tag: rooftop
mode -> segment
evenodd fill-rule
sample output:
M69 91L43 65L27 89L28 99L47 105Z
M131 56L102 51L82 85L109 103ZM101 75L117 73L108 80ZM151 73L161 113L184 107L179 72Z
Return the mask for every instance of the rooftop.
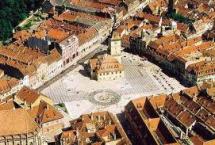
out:
M16 97L24 102L25 102L29 105L33 104L39 97L40 95L38 92L27 87L23 87L17 94Z
M76 142L85 144L86 143L96 144L107 143L112 143L110 142L115 141L122 145L122 141L126 141L125 144L130 144L130 142L127 138L122 129L111 114L107 112L94 112L96 113L87 114L83 115L79 118L75 120L71 121L71 129L63 132L60 138L65 139L69 141L72 143ZM76 136L78 132L79 136ZM68 137L72 137L73 138L68 138ZM106 138L108 135L108 139Z
M91 59L89 63L90 63L90 67L94 70L95 70L95 72L99 74L102 73L110 72L119 71L123 71L123 67L124 69L123 65L118 62L117 59L116 59L113 57L109 55L105 56L106 55L93 59Z
M0 113L0 125L1 123L0 130L0 136L21 135L22 134L34 133L37 132L39 128L34 120L30 116L26 110L22 109L13 109L11 110L1 110Z
M40 102L39 106L35 106L35 107L29 109L28 112L32 118L33 118L38 122L36 123L42 124L57 120L62 119L63 117L63 115L55 108L47 103L42 101L43 102Z

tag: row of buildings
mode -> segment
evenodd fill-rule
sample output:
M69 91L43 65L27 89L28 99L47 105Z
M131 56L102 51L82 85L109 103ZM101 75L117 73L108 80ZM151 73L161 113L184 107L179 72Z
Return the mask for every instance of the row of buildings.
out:
M57 108L53 106L53 101L46 96L26 87L24 87L14 95L7 98L8 99L1 100L0 105L0 121L1 125L0 130L0 144L3 145L7 144L12 145L40 145L45 144L49 141L54 141L54 135L63 129L66 125L66 120L63 115Z
M6 76L2 77L1 98L4 98L14 93L19 90L24 86L27 86L34 89L40 87L46 82L50 80L72 65L76 64L76 62L91 52L95 50L108 38L117 22L120 22L134 12L133 8L139 8L144 1L134 0L136 1L125 1L121 2L117 1L101 1L97 2L93 1L88 1L84 2L80 1L63 1L45 0L41 7L42 16L37 16L41 14L36 12L32 17L40 17L44 20L33 25L27 30L18 30L13 35L12 42L0 47L0 68ZM26 22L28 22L27 18Z
M165 144L178 145L183 144L206 145L211 145L215 144L215 135L214 124L215 120L214 115L214 95L215 97L214 88L215 90L214 84L206 87L205 85L199 87L195 86L181 91L180 92L168 95L164 94L158 95L139 98L131 101L126 105L125 110L125 115L131 128L134 132L133 136L135 136L137 144L149 145L158 145Z
M214 71L215 65L213 53L214 49L214 42L204 42L201 37L191 38L192 39L183 40L180 36L176 35L167 35L169 36L164 36L161 38L157 40L151 42L144 48L143 49L144 53L148 55L149 57L157 62L166 70L177 76L178 76L179 80L180 78L184 84L190 85L194 85L199 83L203 83L205 81L214 81L215 79L215 73Z
M100 145L104 144L111 145L131 145L131 143L126 134L122 128L120 124L112 114L108 112L94 112L94 113L82 115L77 119L71 121L71 126L61 133L57 138L57 142L62 145L80 144L96 144Z
M119 145L123 144L131 144L121 126L114 115L107 112L100 112L82 116L77 120L69 122L63 113L57 108L53 106L53 101L49 98L29 88L38 88L70 66L75 64L80 59L100 46L101 43L111 34L113 26L120 22L131 12L143 2L138 0L121 2L117 1L101 1L97 2L93 1L63 1L45 0L42 6L42 11L47 14L43 21L32 26L27 30L22 30L16 31L13 35L12 42L0 47L0 92L1 96L0 109L0 144L31 145L39 145L56 142L56 144L115 144Z
M52 100L46 96L34 90L24 87L14 95L0 101L0 144L31 145L44 145L48 143L61 144L59 145L88 144L93 144L122 145L140 144L143 145L162 145L166 144L177 145L185 144L204 145L213 145L215 142L215 110L214 106L215 88L215 84L211 82L185 89L173 94L162 94L139 98L132 100L126 105L124 110L122 113L125 117L126 125L122 125L116 116L108 112L93 112L89 114L83 114L78 118L71 120L67 118L65 113L61 111L61 109L55 107ZM131 142L127 135L134 137L136 142ZM129 126L130 130L125 126Z
M213 7L214 3L206 1L194 1L190 2L186 1L177 1L174 3L175 15L181 15L185 20L193 20L188 23L184 20L180 20L166 16L168 6L170 2L162 0L150 2L142 11L140 11L135 15L124 21L116 30L122 38L122 46L128 51L137 54L145 56L159 65L166 71L176 76L180 79L183 84L188 85L195 85L206 81L215 79L214 68L214 46L213 29L215 14ZM192 7L196 7L195 11Z
M94 144L125 145L132 145L118 120L115 115L108 112L97 112L80 116L81 117L74 120L70 120L68 116L58 108L53 105L53 101L48 97L34 90L30 89L26 87L24 87L14 95L7 98L8 99L1 100L0 105L0 145L45 145L51 143L62 145L81 144Z
M82 19L92 19L91 21L96 21L100 20L101 25L105 25L107 27L90 26L89 25L76 22L76 17L80 16L78 12L73 12L66 11L59 15L48 19L43 21L36 29L32 30L24 30L16 32L13 37L13 43L1 47L0 51L0 56L1 62L0 67L8 77L16 78L20 82L15 86L15 90L19 89L23 86L28 86L32 88L37 88L60 73L67 68L75 63L84 56L99 47L100 45L109 35L111 31L111 21L107 19L96 16L87 15L83 13ZM7 94L1 92L3 98L13 93L12 91ZM101 30L103 32L98 32Z
M74 144L114 144L118 145L131 144L122 126L115 116L107 112L98 112L82 115L78 118L70 121L65 118L64 114L55 107L53 105L53 101L46 96L24 86L18 93L0 102L0 120L1 124L0 131L0 144L13 144L17 145L24 144L40 145L49 142L65 145ZM195 86L173 94L163 94L135 99L131 101L126 105L124 113L127 120L127 125L130 126L134 133L132 134L135 138L137 144L150 144L154 145L163 144L182 144L209 145L214 144L215 139L214 132L214 120L215 122L214 110L215 84L211 83L200 86Z

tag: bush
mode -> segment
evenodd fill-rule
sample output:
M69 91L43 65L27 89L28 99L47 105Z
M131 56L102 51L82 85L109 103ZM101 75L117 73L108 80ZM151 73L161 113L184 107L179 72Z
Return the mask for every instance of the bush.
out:
M194 22L195 21L190 19L186 17L185 17L182 15L178 13L171 13L170 16L171 18L177 21L184 23L189 24Z
M28 30L32 25L32 21L29 21L28 23L21 27L21 30Z

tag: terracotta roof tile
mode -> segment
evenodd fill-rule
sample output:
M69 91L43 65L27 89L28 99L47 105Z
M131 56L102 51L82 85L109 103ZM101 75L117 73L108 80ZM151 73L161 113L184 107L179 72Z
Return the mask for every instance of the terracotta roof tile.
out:
M16 97L23 101L24 102L25 102L29 105L33 104L38 98L39 98L40 94L34 90L30 89L26 87L24 87L17 93Z
M45 123L61 119L62 117L63 119L63 116L57 109L50 105L45 102L41 101L43 102L40 102L39 106L36 106L28 110L29 114L37 121L35 122L41 123Z
M95 70L95 72L99 73L97 74L101 73L108 72L118 71L122 71L123 69L123 65L118 62L117 59L113 58L115 57L109 56L102 56L101 58L93 59L90 60L90 64L91 68Z
M190 113L188 111L184 111L178 115L177 119L181 121L186 127L190 127L194 122L195 124L196 118L195 120L195 116L194 116Z
M53 39L57 41L58 42L62 41L69 36L69 34L63 31L56 29L52 29L48 31L48 37L51 39Z
M0 111L3 110L8 110L15 109L15 105L13 101L11 100L10 100L6 102L0 102Z
M17 110L11 109L13 110L4 110L0 111L0 136L18 135L21 134L32 133L38 130L39 128L36 123L29 115L26 110L22 109L15 109Z

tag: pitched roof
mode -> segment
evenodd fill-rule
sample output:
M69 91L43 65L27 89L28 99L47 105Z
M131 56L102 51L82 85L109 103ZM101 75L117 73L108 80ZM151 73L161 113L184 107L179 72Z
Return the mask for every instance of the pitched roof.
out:
M184 111L178 115L177 119L181 121L185 126L190 127L196 120L194 116L189 112L188 111Z
M19 81L17 79L13 78L12 79L6 80L1 79L0 82L0 93L2 94L9 91L15 86L17 85Z
M194 86L187 89L184 89L182 92L189 96L191 98L192 98L198 95L199 94L199 90L197 86Z
M112 133L114 133L116 129L116 125L114 124L109 125L105 126L105 128L97 131L96 134L97 132L98 136L103 137L105 137Z
M50 31L49 29L48 36L49 38L59 41L59 42L63 40L69 36L69 34L65 32L58 29L51 29Z
M117 59L109 55L108 56L104 56L96 58L97 59L92 59L90 60L90 64L91 68L95 70L98 73L110 72L117 71L122 71L124 67L123 65L119 63Z
M27 30L23 30L21 31L17 31L13 36L14 39L24 41L28 39L31 35Z
M125 140L125 143L123 144L130 144L130 142L131 141L127 140L127 137L115 118L111 113L107 112L93 112L95 113L81 115L78 119L71 121L71 129L68 131L63 131L63 133L61 135L61 139L65 139L67 141L71 143L69 144L74 144L75 139L79 140L79 144L87 144L86 139L90 139L92 145L93 145L105 144L105 142L102 138L107 136L111 134L117 134L116 139L120 139ZM111 138L110 138L111 141L115 140ZM71 139L72 137L73 139L73 140Z
M27 88L28 87L24 87L17 93L16 97L23 101L24 102L25 102L29 105L33 104L38 98L40 95L39 93L34 90Z
M22 109L18 109L14 110L15 109L11 110L4 110L0 111L0 136L6 136L11 135L24 134L34 132L38 130L39 128L36 123L29 115L26 110Z
M52 106L48 104L47 103L42 101L39 106L36 106L28 110L29 114L38 122L36 123L45 123L56 120L63 118L63 115L56 109Z
M0 102L0 111L3 110L10 110L15 108L14 102L11 100L7 102Z

